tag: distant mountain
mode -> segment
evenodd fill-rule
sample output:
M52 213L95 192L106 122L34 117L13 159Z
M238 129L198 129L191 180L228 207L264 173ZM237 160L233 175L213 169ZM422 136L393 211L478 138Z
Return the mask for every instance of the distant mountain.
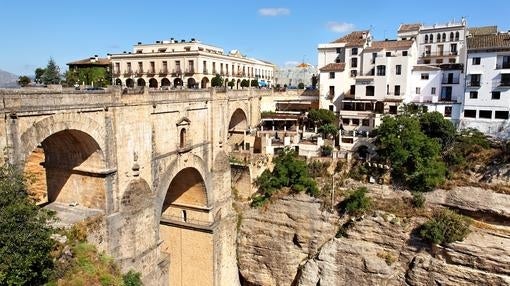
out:
M17 83L18 77L17 75L10 73L6 71L0 70L0 87L17 87L18 85Z

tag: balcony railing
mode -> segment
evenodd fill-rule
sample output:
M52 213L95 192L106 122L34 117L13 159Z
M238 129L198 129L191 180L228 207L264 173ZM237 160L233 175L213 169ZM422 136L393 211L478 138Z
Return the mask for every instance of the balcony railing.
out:
M468 81L466 84L467 87L475 87L473 88L479 87L481 86L481 82L479 81Z
M168 69L166 68L162 68L164 69L160 69L159 74L161 76L166 76L168 73Z
M142 69L140 69L136 71L135 74L137 76L142 76L144 73Z
M208 75L209 74L209 70L207 69L203 69L203 74Z
M496 65L496 69L510 69L510 63L501 63L503 64L498 64Z
M120 70L115 70L114 72L113 70L112 76L115 77L119 77L121 73Z
M446 102L451 102L452 100L452 99L451 95L442 95L441 97L440 95L439 101Z
M192 75L195 73L194 69L192 68L188 69L186 69L184 74L187 76Z
M446 76L442 78L442 84L459 84L460 80L460 78L449 78Z
M124 76L126 77L130 77L133 73L132 70L128 70L124 72Z
M498 86L503 87L510 87L510 80L501 80L500 79L499 84Z
M172 72L172 76L180 76L182 73L181 69L174 69Z
M444 51L442 52L426 52L422 53L422 57L426 57L424 58L431 57L440 57L457 56L458 54L458 52L457 51L453 51L447 52L448 51Z
M147 73L147 76L151 77L155 75L155 69L151 68L147 71L146 75Z
M342 136L351 137L369 137L370 133L369 131L351 130L341 130L341 134Z

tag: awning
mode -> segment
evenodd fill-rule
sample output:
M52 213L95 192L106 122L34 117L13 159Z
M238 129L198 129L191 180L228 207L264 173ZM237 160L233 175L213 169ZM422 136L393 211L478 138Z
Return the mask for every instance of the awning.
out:
M265 80L259 80L258 82L259 86L263 87L267 86L267 84Z

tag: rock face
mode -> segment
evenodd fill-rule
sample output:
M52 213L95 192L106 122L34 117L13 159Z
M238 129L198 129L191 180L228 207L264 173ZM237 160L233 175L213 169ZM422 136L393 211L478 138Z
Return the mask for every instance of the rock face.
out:
M273 202L265 212L250 210L241 225L238 241L238 253L240 272L248 285L421 285L510 285L510 232L507 227L499 225L493 228L489 225L483 228L472 227L472 231L464 241L441 246L431 246L417 237L415 228L426 220L420 217L405 219L401 219L383 211L377 211L353 223L352 227L347 229L345 237L335 238L337 216L321 211L316 201L304 195L293 197L286 197ZM457 197L466 199L468 193L457 193ZM469 197L468 200L474 209L479 209Z
M282 198L270 204L266 210L250 209L243 216L238 239L238 260L241 275L245 281L255 285L290 285L295 278L298 270L298 266L317 253L321 246L334 236L338 228L337 226L338 216L325 211L321 211L321 206L319 201L303 194Z

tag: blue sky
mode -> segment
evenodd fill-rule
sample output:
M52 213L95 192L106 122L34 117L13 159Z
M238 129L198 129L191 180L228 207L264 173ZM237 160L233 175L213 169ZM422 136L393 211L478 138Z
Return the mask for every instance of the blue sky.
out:
M131 50L133 45L139 41L149 43L173 37L177 39L196 39L222 48L226 51L237 49L248 56L270 61L280 66L290 63L305 61L315 65L317 61L317 44L331 41L352 30L371 28L376 39L394 38L399 24L420 22L426 24L445 23L454 19L459 20L463 15L467 18L469 26L498 25L501 30L510 30L510 7L507 0L463 1L445 0L400 1L360 0L356 1L320 0L311 1L283 0L259 0L249 1L217 0L213 1L199 0L175 1L155 0L151 1L77 0L68 1L4 0L0 12L0 23L2 37L0 59L0 69L14 73L32 75L35 67L44 67L51 56L63 70L68 62L97 54L101 56Z

